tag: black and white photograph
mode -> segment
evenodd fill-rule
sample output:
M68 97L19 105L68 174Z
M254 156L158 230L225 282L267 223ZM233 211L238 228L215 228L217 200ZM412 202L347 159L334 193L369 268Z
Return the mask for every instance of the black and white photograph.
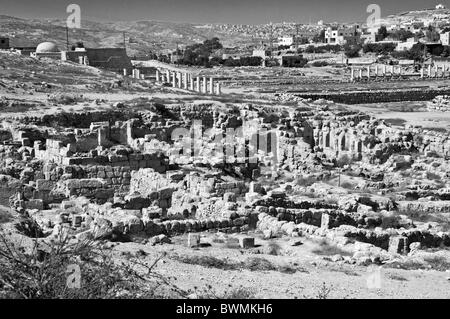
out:
M274 314L305 300L450 299L450 1L388 0L63 0L0 0L0 299L8 301L28 299L67 300L143 300L157 309L158 301L166 314L184 318L232 317L237 314L252 318ZM274 300L287 301L284 307Z

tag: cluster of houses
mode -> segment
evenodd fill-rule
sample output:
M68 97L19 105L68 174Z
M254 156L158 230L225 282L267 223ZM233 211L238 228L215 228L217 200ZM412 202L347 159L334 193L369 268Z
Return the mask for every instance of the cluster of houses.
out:
M446 46L450 46L450 15L446 12L438 14L439 10L446 10L445 5L439 4L433 10L433 15L418 16L405 21L400 21L381 19L379 23L374 26L370 26L359 24L338 24L336 23L326 24L322 21L318 21L318 25L322 27L323 37L322 42L318 43L314 41L314 37L309 34L299 33L287 35L278 38L277 46L297 48L306 41L308 45L318 45L325 44L332 45L336 44L341 45L357 43L394 43L397 47L398 51L408 50L415 44L419 42L419 37L424 35L431 27L439 33L441 39L433 41ZM377 33L381 26L386 27L386 32L391 33L403 30L411 33L413 36L403 41L390 38L380 40Z

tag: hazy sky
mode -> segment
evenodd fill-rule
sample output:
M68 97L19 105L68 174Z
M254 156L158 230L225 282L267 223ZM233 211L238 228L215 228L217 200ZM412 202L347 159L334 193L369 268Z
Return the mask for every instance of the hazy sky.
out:
M0 14L10 15L29 18L66 18L66 6L71 3L80 4L82 12L82 19L93 20L150 20L213 23L255 24L272 22L291 21L303 23L316 22L322 19L327 22L366 21L367 16L366 9L369 4L373 3L380 4L382 16L409 10L428 8L433 7L439 3L450 6L450 0L435 1L425 0L289 0L67 0L0 0Z

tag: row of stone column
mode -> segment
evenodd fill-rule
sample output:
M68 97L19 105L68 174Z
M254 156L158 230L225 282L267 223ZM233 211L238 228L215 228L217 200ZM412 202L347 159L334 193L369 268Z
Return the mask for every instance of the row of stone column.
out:
M353 67L351 68L351 72L350 76L352 81L360 79L369 79L373 77L381 77L397 75L405 75L405 73L402 66L381 65L381 66L376 65L374 66L368 66L364 68L360 68L357 70ZM428 67L422 67L420 74L420 78L425 78L450 77L450 67L446 66L441 67L437 65L434 66L428 65Z
M212 94L221 95L221 85L219 82L215 82L213 78L201 77L197 76L195 77L189 73L166 70L162 73L160 70L156 70L156 83L167 83L171 84L173 88L178 88L197 92L207 94Z
M135 79L145 79L145 75L143 74L141 74L140 69L132 69L131 77ZM128 71L125 67L123 70L123 74L124 76L128 76Z
M364 68L361 68L357 70L353 67L351 69L351 80L361 79L365 78L369 79L372 77L381 77L389 75L389 76L396 75L400 75L404 74L402 66L386 65L377 65L373 66L368 66Z
M424 67L422 67L421 72L421 77L423 78L427 77L429 78L448 77L450 76L450 67L445 65L441 66L437 65L431 66L433 65L428 65L426 69L424 65Z

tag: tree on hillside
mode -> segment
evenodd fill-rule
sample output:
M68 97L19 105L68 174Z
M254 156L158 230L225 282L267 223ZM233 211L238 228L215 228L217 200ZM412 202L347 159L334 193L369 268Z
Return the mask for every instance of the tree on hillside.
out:
M404 42L408 39L412 37L414 37L414 35L411 31L403 30L398 30L394 32L389 35L395 40L399 41Z
M378 41L382 41L386 38L387 38L389 34L387 30L386 26L383 25L378 29L377 36Z
M344 48L345 55L349 58L355 58L360 56L361 45L345 45Z
M363 52L366 53L371 52L379 54L387 54L393 52L397 46L393 43L381 43L383 44L375 43L368 43L363 46Z
M211 66L210 57L212 53L218 50L223 48L223 47L218 38L213 38L204 41L203 43L198 43L187 47L182 54L182 57L180 63L187 65L193 65L209 67ZM212 64L217 64L216 59Z
M438 42L440 39L440 33L433 29L428 29L426 32L426 37L428 41L433 42Z
M321 30L319 34L316 34L313 38L313 42L318 43L324 43L325 41L325 30Z
M414 60L418 62L422 62L424 57L425 45L421 43L416 43L410 50L404 51L395 51L391 53L392 57L396 58L397 59L405 59Z

